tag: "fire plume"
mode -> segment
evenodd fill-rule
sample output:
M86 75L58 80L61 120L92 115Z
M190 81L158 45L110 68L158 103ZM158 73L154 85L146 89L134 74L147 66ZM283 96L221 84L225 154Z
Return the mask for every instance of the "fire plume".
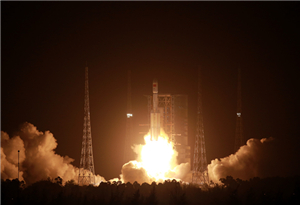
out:
M141 163L142 165L146 170L149 176L149 177L154 178L157 180L161 179L165 179L168 172L174 168L174 160L173 158L177 156L177 152L175 156L175 151L173 148L173 144L172 142L168 142L168 138L159 136L158 140L156 141L151 141L150 139L150 135L146 135L144 139L146 144L142 147L141 154Z
M183 164L178 165L176 159L178 154L174 147L174 143L170 142L168 137L161 129L161 133L157 140L151 140L150 134L145 135L144 139L145 143L144 145L137 145L133 146L133 150L138 155L137 160L131 161L123 165L121 178L123 182L132 182L136 181L140 183L144 183L145 182L149 183L154 182L162 182L168 179L172 179L181 180L187 173L190 167L189 163Z

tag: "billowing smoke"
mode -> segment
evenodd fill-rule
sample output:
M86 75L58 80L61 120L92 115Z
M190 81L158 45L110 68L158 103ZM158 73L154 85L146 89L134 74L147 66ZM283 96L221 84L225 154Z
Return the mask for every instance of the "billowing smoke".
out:
M299 174L299 167L295 166L299 159L295 159L298 154L295 154L297 151L293 149L290 143L280 141L276 139L270 138L264 138L260 140L258 139L249 139L246 145L242 146L236 153L224 158L212 160L208 167L209 176L211 181L218 183L220 178L226 178L226 176L230 176L244 180L249 180L250 178L257 177L263 178L265 177L284 176L282 177L289 176Z
M74 160L67 156L62 157L54 152L57 146L57 142L52 133L48 131L44 132L38 131L36 127L29 123L24 123L17 135L11 137L6 133L1 130L1 178L5 180L8 179L14 179L18 177L18 149L19 151L19 178L29 184L49 178L53 179L60 176L64 182L71 180L77 182L78 176L78 168L71 164ZM291 146L292 142L282 141L270 138L265 139L252 139L248 140L246 145L242 146L236 153L224 158L212 160L208 167L209 176L212 181L218 183L220 178L226 178L226 176L230 176L244 180L256 177L291 176L300 173L298 162L299 151ZM124 164L121 171L120 180L125 183L127 182L150 183L154 181L158 182L159 180L149 176L149 174L141 162L141 152L143 145L134 145L133 149L137 155L137 159ZM188 182L191 181L190 163L185 163L178 165L175 159L177 155L176 150L172 157L171 163L171 167L165 175L164 179L173 178ZM96 184L106 180L97 174L96 179ZM115 181L120 179L114 179Z
M1 178L6 179L11 179L18 178L18 150L20 151L19 156L19 162L21 163L24 161L25 157L25 151L24 144L20 137L18 136L14 136L14 137L10 139L7 133L1 131ZM20 180L23 180L23 173L22 170L19 174Z
M163 180L158 180L154 178L149 177L146 170L142 167L140 165L137 161L131 161L129 162L124 164L121 171L122 171L121 178L124 183L131 182L129 183L134 183L135 181L141 184L146 183L150 184L154 181L159 182L163 182ZM175 166L175 168L167 173L166 174L167 178L171 179L175 179L187 182L189 182L191 177L188 175L190 172L190 164L188 163L182 163L182 164Z
M122 172L121 176L121 180L125 183L130 182L130 183L134 183L135 181L141 184L145 182L150 184L152 180L150 178L148 175L146 170L142 167L141 167L137 161L131 161L129 162L124 164L121 171Z
M139 162L135 161L131 161L129 162L124 164L121 171L122 172L121 177L121 181L125 183L130 182L130 183L134 183L135 181L141 184L146 183L150 184L154 181L159 182L163 182L163 179L158 180L149 176L145 168L141 166ZM182 163L182 164L175 166L175 168L167 173L166 174L166 179L175 179L187 182L189 182L191 177L189 176L190 170L190 164L188 163Z
M1 131L1 178L5 180L8 179L13 179L18 177L18 150L20 150L19 157L20 167L19 165L20 175L20 180L24 180L28 184L47 179L49 177L53 179L59 176L63 179L64 182L71 180L77 182L78 176L78 169L70 163L75 160L67 156L63 157L55 153L55 148L57 147L57 143L52 133L48 131L44 133L37 130L35 126L29 123L24 123L21 128L17 136L10 138L7 133ZM102 177L98 175L96 177L96 184L98 184L102 181L106 180Z

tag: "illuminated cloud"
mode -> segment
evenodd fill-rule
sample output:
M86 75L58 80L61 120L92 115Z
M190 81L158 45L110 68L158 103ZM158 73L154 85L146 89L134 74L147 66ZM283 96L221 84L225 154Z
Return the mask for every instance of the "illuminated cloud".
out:
M208 170L210 179L214 182L220 182L219 179L222 178L226 178L226 176L231 176L234 178L238 178L243 180L247 180L254 177L258 177L265 178L263 177L285 176L289 176L297 174L297 169L292 169L294 161L292 157L295 157L289 143L280 141L272 138L254 139L253 138L248 140L246 145L242 146L236 153L224 158L212 160L208 166Z
M38 181L47 179L49 177L53 179L59 176L63 179L64 182L71 180L77 182L78 176L78 169L70 163L75 160L67 156L63 157L55 153L55 150L57 146L57 142L52 133L48 131L44 132L44 133L37 130L35 126L29 123L24 123L22 126L20 131L17 136L10 138L7 133L1 131L1 179L12 179L17 178L17 170L18 150L20 150L20 175L22 180L24 179L25 183L30 184ZM102 181L106 181L102 176L96 175L96 181L98 185Z

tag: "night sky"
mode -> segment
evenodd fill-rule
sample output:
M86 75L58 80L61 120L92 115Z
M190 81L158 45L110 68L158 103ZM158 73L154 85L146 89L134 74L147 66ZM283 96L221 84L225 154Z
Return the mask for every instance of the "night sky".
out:
M12 136L24 122L30 122L43 132L49 130L58 141L56 153L74 158L74 165L79 167L82 138L84 94L84 69L87 61L89 69L90 103L95 172L107 179L118 177L123 163L123 151L126 123L127 83L127 70L132 70L132 103L135 143L143 143L143 136L137 133L145 130L138 125L147 123L147 101L145 95L151 95L153 78L158 78L159 93L184 94L188 95L189 107L189 144L193 149L196 120L197 96L197 68L202 67L202 76L204 127L208 162L216 158L225 157L233 153L236 118L237 92L237 70L241 67L242 77L242 106L244 133L244 139L272 137L279 140L290 142L292 150L299 146L299 77L300 61L299 57L300 45L300 2L113 2L1 2L1 130ZM295 156L295 165L299 166L299 156ZM283 155L290 150L279 150Z

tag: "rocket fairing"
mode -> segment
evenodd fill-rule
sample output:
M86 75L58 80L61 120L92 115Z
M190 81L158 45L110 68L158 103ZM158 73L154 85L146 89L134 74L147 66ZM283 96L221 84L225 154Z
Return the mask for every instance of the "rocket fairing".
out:
M157 141L160 134L160 113L158 109L158 84L157 79L154 79L153 82L153 109L151 110L150 119L150 126L151 140L154 141L154 140Z

